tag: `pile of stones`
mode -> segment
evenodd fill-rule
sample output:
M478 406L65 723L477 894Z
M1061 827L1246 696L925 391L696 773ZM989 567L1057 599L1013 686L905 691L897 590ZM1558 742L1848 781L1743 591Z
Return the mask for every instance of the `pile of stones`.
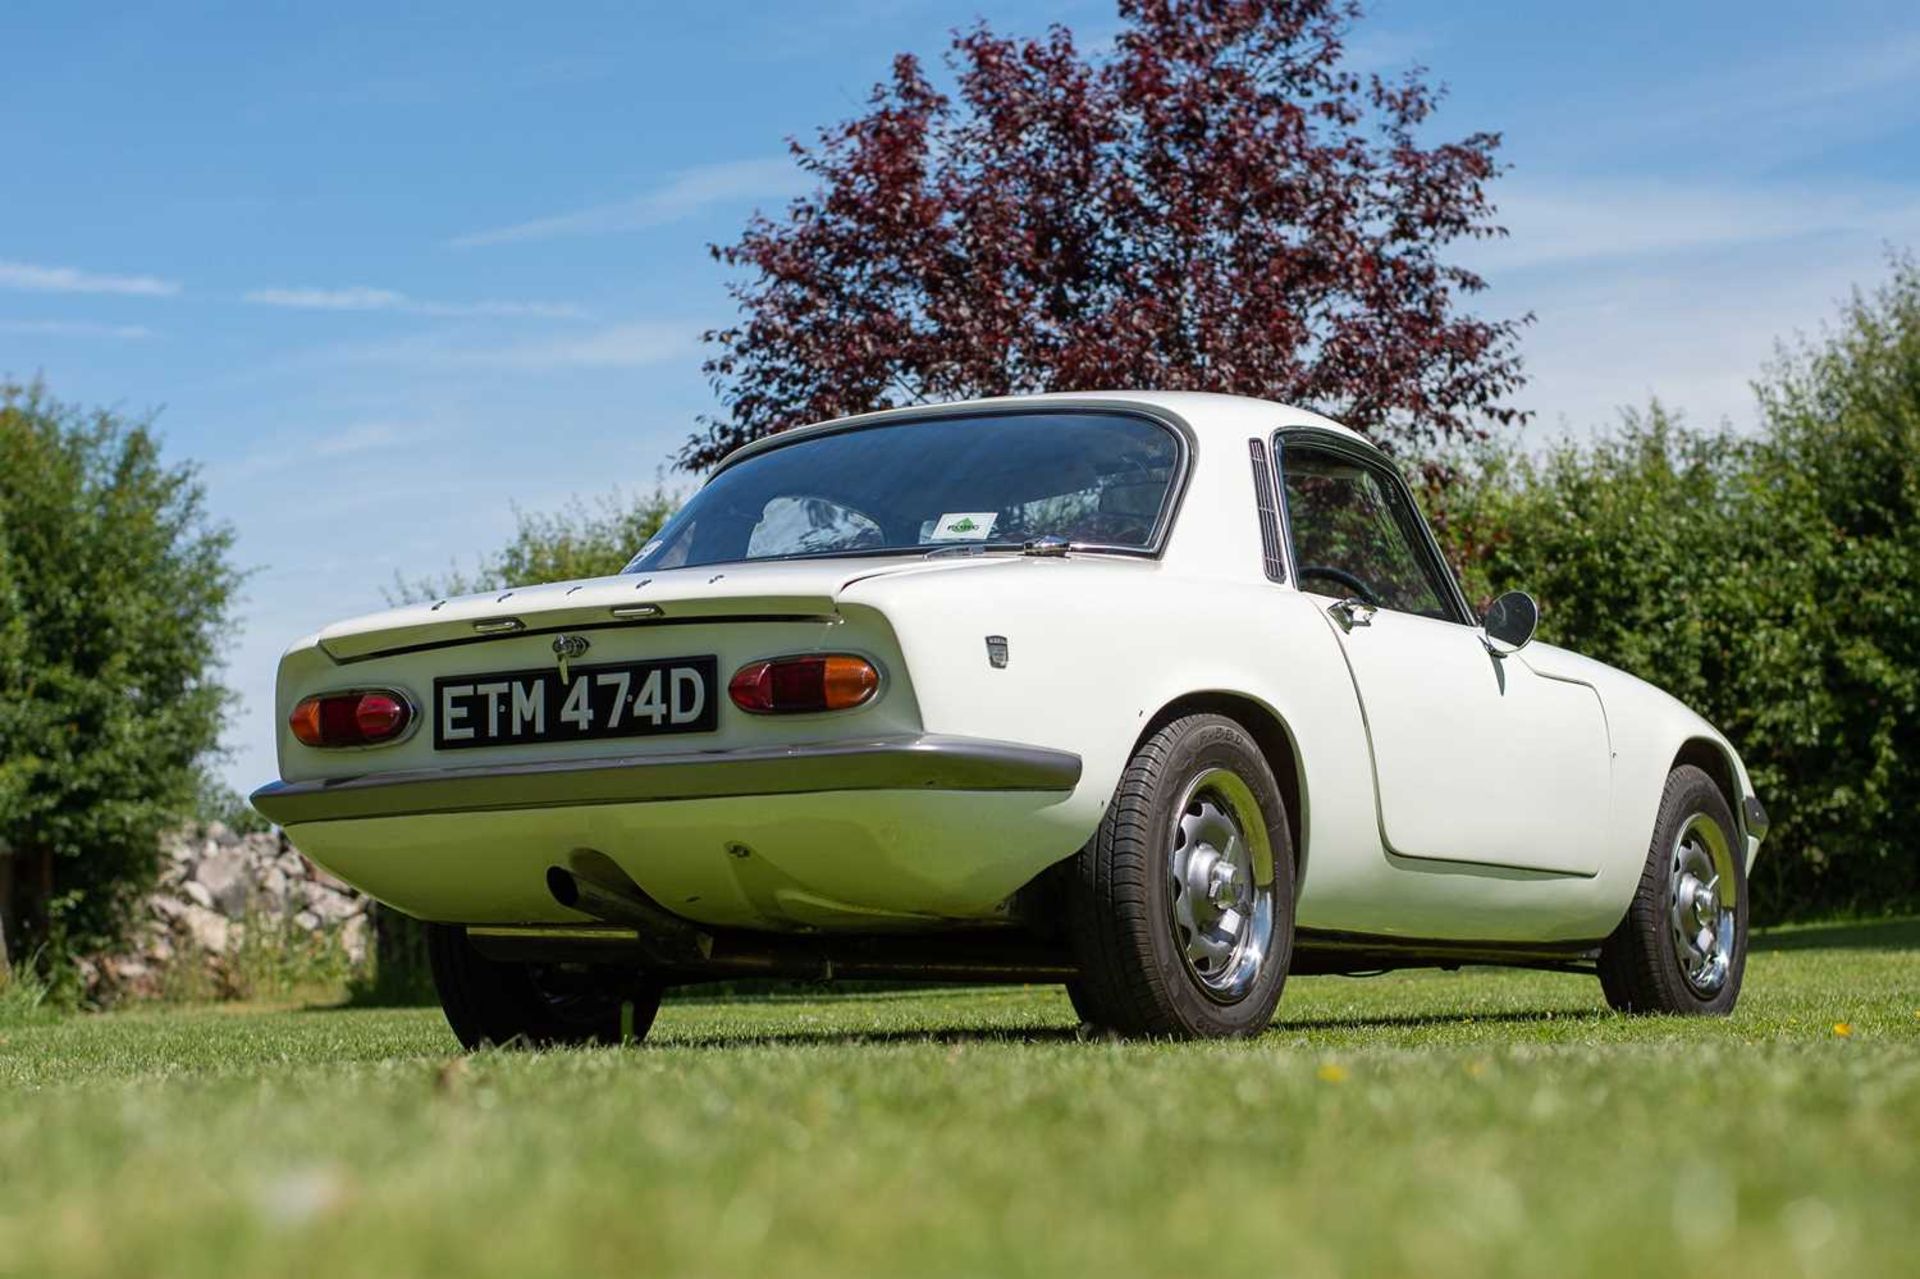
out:
M364 964L370 937L369 901L304 859L278 832L238 833L218 822L179 831L163 840L160 881L143 902L129 946L123 953L98 957L83 965L83 982L94 995L111 999L161 994L184 965L200 967L216 989L252 930L264 941L283 946L307 937L338 945L351 965Z

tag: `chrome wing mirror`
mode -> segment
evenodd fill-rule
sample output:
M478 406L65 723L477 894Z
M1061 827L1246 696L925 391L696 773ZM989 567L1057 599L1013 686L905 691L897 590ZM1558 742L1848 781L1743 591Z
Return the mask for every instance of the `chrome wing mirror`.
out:
M1496 657L1503 657L1519 651L1533 639L1538 623L1539 614L1537 602L1524 591L1510 591L1496 599L1482 618L1482 639L1488 650Z

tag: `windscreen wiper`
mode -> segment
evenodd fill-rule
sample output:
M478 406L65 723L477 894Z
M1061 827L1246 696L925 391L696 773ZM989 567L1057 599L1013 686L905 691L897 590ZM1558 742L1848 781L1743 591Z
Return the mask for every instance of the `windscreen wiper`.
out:
M924 549L922 553L926 558L961 555L971 556L992 552L1020 552L1025 550L1028 544L1023 542L1003 541L991 542L983 541L944 543Z
M1068 539L1054 535L1044 535L1023 541L962 542L939 545L923 552L926 557L961 555L977 555L989 552L1015 552L1038 557L1064 557L1073 545Z

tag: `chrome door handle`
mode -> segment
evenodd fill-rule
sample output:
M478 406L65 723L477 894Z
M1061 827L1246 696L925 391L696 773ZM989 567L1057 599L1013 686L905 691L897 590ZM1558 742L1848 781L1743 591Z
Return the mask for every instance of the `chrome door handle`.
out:
M1372 605L1355 597L1349 597L1340 600L1330 606L1328 611L1345 630L1350 631L1356 627L1369 626L1377 609Z

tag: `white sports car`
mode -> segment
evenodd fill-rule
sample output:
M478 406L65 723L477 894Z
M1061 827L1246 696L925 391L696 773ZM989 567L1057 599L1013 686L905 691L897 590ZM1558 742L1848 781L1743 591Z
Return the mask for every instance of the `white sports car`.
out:
M1359 435L1315 414L1264 401L1198 394L1100 393L981 401L876 413L782 433L736 451L618 576L428 602L334 625L289 649L278 673L280 779L252 797L309 858L397 909L429 921L433 970L451 1026L465 1044L578 1042L644 1034L664 986L748 975L1064 983L1086 1022L1128 1035L1251 1035L1269 1024L1287 975L1496 963L1594 972L1619 1010L1720 1014L1734 1005L1746 957L1747 872L1767 825L1739 755L1716 729L1663 692L1624 673L1533 639L1534 601L1515 592L1476 619L1395 467Z

